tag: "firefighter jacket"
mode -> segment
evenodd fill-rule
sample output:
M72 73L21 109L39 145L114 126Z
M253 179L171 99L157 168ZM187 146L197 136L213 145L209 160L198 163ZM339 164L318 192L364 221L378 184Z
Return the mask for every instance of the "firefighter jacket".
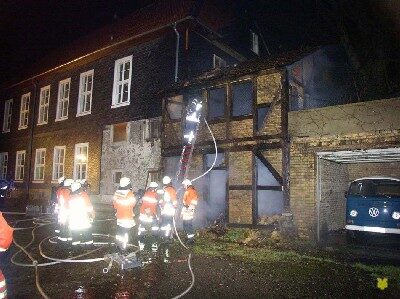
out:
M7 291L6 280L4 275L0 269L0 298L7 298Z
M177 205L177 196L175 188L171 185L167 185L164 189L163 191L162 198L159 203L160 203L161 209L161 214L163 215L170 216L174 216L176 207Z
M69 201L69 228L72 230L84 230L90 228L92 220L94 217L94 210L88 194L83 191L79 190L75 192L72 192Z
M57 203L58 223L61 224L65 224L67 220L68 216L68 207L69 203L70 195L71 192L69 188L62 186L58 188L56 193L57 197Z
M198 200L198 196L197 192L193 186L188 186L188 187L185 192L183 197L183 201L182 216L183 220L192 220L194 217L195 207L197 206Z
M153 219L155 219L157 215L157 204L158 206L157 194L155 190L147 190L142 198L142 203L140 209L140 218L138 218L142 221L149 222L153 221Z
M114 207L116 210L117 225L128 228L134 227L135 223L134 218L134 214L133 210L137 202L135 196L131 190L117 190L114 195L113 202Z
M1 211L0 213L0 252L6 251L8 249L12 242L13 238L13 230L8 224L2 215Z

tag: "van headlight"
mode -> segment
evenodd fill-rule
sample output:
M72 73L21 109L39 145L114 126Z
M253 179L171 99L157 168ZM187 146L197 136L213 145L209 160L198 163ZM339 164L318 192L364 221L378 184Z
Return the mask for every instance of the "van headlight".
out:
M396 220L399 220L400 218L400 212L396 211L395 210L392 214L392 218Z
M351 210L350 212L350 216L352 217L356 217L358 214L359 213L355 210Z

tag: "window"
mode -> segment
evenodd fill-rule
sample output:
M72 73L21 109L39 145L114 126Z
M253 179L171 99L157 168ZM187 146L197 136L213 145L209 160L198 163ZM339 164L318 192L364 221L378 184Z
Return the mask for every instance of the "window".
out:
M252 114L253 100L253 90L251 81L246 81L241 83L237 83L232 86L232 116L239 116L248 115Z
M30 96L30 92L26 94L22 95L21 99L20 114L19 124L18 129L26 129L28 126L29 117L28 119L29 113Z
M120 124L116 124L112 125L112 134L111 139L113 143L118 142L127 141L128 139L128 123L118 123Z
M280 183L273 172L272 166L268 165L268 167L263 163L269 163L265 161L263 162L260 157L256 157L257 179L257 195L258 217L258 222L264 222L264 218L266 218L272 215L281 214L283 210L283 195L282 188Z
M6 179L7 175L8 161L8 153L6 152L2 152L4 153L0 153L0 179Z
M147 141L160 138L160 123L159 119L153 119L145 121L147 122L146 126L145 135L145 140L147 140Z
M34 178L34 181L43 181L44 179L45 160L46 150L45 148L40 148L42 149L36 149L35 158Z
M58 97L57 107L56 120L57 121L68 119L68 111L69 101L70 87L70 83L71 79L69 78L59 82Z
M120 181L121 177L122 179L123 173L121 170L114 170L112 175L113 181L113 182L115 185L119 185Z
M50 85L40 89L40 99L39 106L38 121L38 125L48 124L48 115L50 96Z
M168 99L167 104L167 111L169 116L171 120L180 120L182 116L183 98L183 96L181 95L177 95L179 96L172 97Z
M24 173L25 161L26 151L17 151L16 158L15 176L15 180L18 181L22 181L24 178Z
M132 65L131 67L132 61L132 55L124 58L120 59L115 62L114 75L114 80L112 100L112 109L120 106L130 105L130 91L131 85Z
M92 95L94 70L91 70L84 73L81 73L80 78L79 96L77 116L81 116L83 115L90 114L91 112Z
M58 146L54 147L53 163L52 180L54 181L59 179L59 178L64 176L64 171L65 155L66 147L64 146Z
M12 112L12 108L13 100L11 99L5 102L4 116L3 121L3 133L5 133L10 132L11 122Z
M256 32L251 32L252 46L252 50L255 54L259 55L259 41L258 34L254 33Z
M210 89L208 93L208 117L210 120L222 117L226 116L225 115L226 90L225 87L220 88Z
M268 105L260 107L257 108L257 130L259 131L263 129L265 125L265 119L270 108L270 106Z
M77 180L87 179L88 163L88 143L82 143L80 144L76 144L75 146L74 167L74 179Z
M220 57L214 54L213 55L213 68L216 69L226 67L226 61Z

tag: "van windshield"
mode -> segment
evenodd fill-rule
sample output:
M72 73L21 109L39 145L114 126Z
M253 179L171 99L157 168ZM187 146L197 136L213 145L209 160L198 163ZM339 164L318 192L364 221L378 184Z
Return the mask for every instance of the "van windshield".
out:
M374 180L362 180L353 182L350 186L349 195L356 195L365 197L370 196L368 197L375 196L384 196L389 198L394 197L400 197L400 182L392 180L384 180L376 179Z

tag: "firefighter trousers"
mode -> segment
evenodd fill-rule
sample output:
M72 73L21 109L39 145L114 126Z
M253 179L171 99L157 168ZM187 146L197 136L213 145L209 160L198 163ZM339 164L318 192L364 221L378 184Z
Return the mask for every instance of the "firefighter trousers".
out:
M125 227L123 226L117 225L116 238L116 244L120 250L124 250L126 249L129 242L130 237L130 233L132 229L132 228Z

